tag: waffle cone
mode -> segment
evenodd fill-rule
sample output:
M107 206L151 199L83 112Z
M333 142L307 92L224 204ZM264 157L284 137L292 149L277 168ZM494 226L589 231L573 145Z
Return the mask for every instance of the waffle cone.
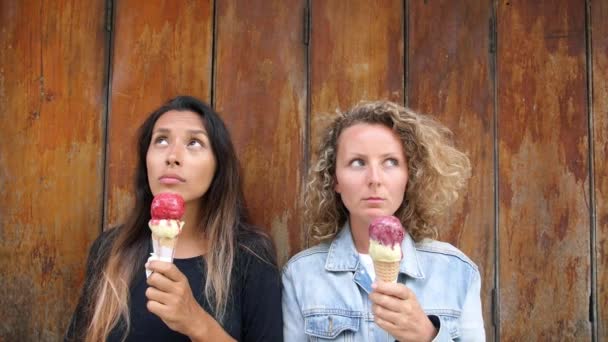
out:
M377 279L380 279L386 282L395 282L398 276L400 263L399 261L393 262L388 262L378 261L374 260L373 263L376 276Z

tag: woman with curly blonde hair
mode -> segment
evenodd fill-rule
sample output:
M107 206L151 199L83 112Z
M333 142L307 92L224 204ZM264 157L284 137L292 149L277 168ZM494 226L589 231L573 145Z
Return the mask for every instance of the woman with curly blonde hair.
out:
M305 212L309 226L308 235L320 244L294 256L285 267L283 274L283 303L284 337L286 341L303 341L313 338L366 341L411 341L452 340L485 341L480 295L480 275L476 265L454 246L436 240L438 218L456 199L470 176L470 165L468 157L454 147L449 129L429 117L387 101L361 103L333 120L322 139L316 164L311 170L305 194ZM375 281L375 270L369 254L369 223L380 216L395 216L403 224L405 237L401 245L402 255L397 283Z

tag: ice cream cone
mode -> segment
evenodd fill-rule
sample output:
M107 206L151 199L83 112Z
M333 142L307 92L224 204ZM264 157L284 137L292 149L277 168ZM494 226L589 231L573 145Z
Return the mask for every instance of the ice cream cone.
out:
M393 216L377 217L370 223L369 230L370 242L369 249L369 253L374 265L376 279L380 279L387 282L395 282L398 277L400 263L403 257L401 246L405 233L403 228L399 219Z
M148 224L150 228L153 251L147 261L158 260L168 262L173 262L178 236L182 229L184 222L180 220L185 211L185 203L183 199L180 195L172 193L162 193L155 196L151 204L151 218ZM152 273L146 269L146 275L149 277Z
M373 262L376 278L386 282L395 282L398 278L400 262L386 262L374 260Z
M152 233L153 252L158 258L160 260L168 262L173 262L173 258L178 239L177 236L173 238L163 237L153 234Z

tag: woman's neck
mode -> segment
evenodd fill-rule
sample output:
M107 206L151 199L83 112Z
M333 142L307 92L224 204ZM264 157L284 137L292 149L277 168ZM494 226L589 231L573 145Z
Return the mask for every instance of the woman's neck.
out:
M204 255L208 249L208 242L199 226L201 219L201 212L199 203L186 202L185 214L182 219L184 225L181 232L178 237L177 246L175 252L175 258L182 259Z
M359 253L368 254L369 248L369 222L363 219L350 216L349 219L350 229L351 227L351 233L355 247Z

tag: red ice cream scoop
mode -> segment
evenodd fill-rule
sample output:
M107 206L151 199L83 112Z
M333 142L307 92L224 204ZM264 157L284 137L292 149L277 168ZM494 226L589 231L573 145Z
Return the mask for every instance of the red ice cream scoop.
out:
M170 219L179 220L183 217L185 210L185 203L183 198L179 194L171 193L161 193L154 197L151 206L151 213L152 219Z
M382 216L374 219L369 226L369 233L370 239L372 239L383 245L388 246L401 245L404 235L404 230L399 219L393 216Z

